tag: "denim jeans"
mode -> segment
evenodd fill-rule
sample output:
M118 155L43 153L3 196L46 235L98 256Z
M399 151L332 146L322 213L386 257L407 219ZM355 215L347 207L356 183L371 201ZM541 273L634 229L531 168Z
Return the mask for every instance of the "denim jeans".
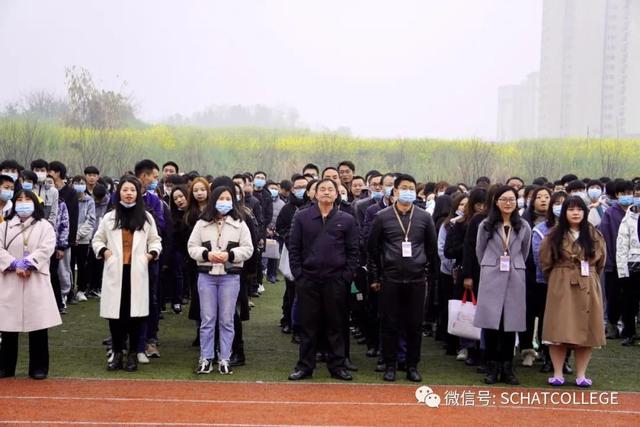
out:
M200 299L200 312L201 320L200 333L201 359L213 359L216 328L217 321L219 329L219 360L230 360L235 331L234 326L234 314L240 287L240 275L232 274L215 276L199 272L198 279L198 291Z

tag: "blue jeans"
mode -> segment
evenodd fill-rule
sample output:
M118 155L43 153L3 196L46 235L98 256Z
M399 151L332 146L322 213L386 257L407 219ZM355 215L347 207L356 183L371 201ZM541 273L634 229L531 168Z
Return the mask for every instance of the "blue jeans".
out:
M215 276L199 272L198 279L198 291L200 299L200 314L201 318L200 335L201 359L214 359L214 353L216 320L219 326L219 355L218 359L227 361L230 359L235 332L234 327L234 314L240 287L240 276L235 274Z

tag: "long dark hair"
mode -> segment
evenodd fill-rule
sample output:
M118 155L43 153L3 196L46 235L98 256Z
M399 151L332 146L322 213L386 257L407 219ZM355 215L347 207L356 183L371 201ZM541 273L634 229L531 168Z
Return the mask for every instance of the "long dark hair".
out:
M437 231L444 220L449 214L452 208L452 197L445 194L437 197L436 196L434 210L432 216Z
M548 237L550 241L552 253L552 259L555 263L560 257L560 251L562 247L562 242L566 233L571 229L566 214L568 209L576 207L580 208L584 213L583 218L580 224L580 234L576 241L584 251L585 256L589 258L593 257L595 253L595 245L591 230L591 226L588 220L589 211L584 201L578 196L568 196L565 200L562 206L562 210L557 225L550 230Z
M237 201L235 199L235 191L226 186L220 186L215 188L211 194L206 208L201 217L202 220L209 222L214 221L219 215L223 215L216 209L216 204L222 193L227 192L231 195L233 209L226 214L236 220L243 220L242 216L239 212Z
M185 222L190 226L193 227L201 215L199 208L199 204L193 195L193 189L196 183L200 183L204 185L207 192L207 206L211 195L210 185L206 179L198 176L194 178L188 188L188 209L184 217Z
M502 213L497 205L499 198L506 193L511 192L517 201L518 195L514 188L504 185L503 185L496 188L492 201L489 207L488 215L484 225L486 231L490 232L489 239L491 239L494 231L498 223L502 223L503 220ZM511 214L510 219L511 226L516 233L518 233L522 226L522 220L518 212L517 203L515 208Z
M461 200L467 199L467 204L464 211L465 212L467 211L468 201L468 197L465 193L461 193L453 197L451 206L449 214L446 218L445 220L445 224L449 224L452 219L456 217L457 217L457 212L456 214L459 204L463 201Z
M465 224L468 224L472 218L477 212L474 212L474 206L478 203L486 203L486 198L487 190L482 187L476 187L469 193L468 200L465 210L464 216L461 222Z
M21 195L25 195L27 197L33 202L34 206L34 210L31 216L33 218L33 222L36 222L44 218L44 209L43 204L40 203L37 197L34 192L26 190L20 189L14 195L13 199L13 203L11 211L7 218L7 220L11 219L18 214L16 214L16 204L17 200Z
M131 175L123 175L120 179L119 183L113 197L113 205L115 212L114 230L121 228L127 230L132 231L142 230L144 226L149 220L146 211L144 202L142 198L141 183L137 178ZM126 183L131 183L135 188L137 192L135 206L131 208L126 208L120 204L121 199L120 194L121 188Z
M173 218L182 218L188 210L188 206L189 196L187 188L183 185L177 185L173 187L173 188L169 196L169 203L171 212ZM184 211L180 211L177 206L174 200L174 195L177 191L181 192L184 196L187 202L187 206Z
M550 200L549 207L546 218L546 225L549 230L556 225L557 219L553 211L553 206L561 199L565 199L569 196L563 191L560 191L553 193Z

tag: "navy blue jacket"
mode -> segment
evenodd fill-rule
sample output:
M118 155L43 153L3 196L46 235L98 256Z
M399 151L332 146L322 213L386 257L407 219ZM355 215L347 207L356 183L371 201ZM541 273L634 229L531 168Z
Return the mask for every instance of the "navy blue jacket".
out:
M357 228L353 217L335 208L330 212L324 223L321 213L316 203L305 209L298 210L294 216L288 245L291 272L296 280L302 277L313 281L334 280L342 280L350 284L358 265L358 257L359 257Z

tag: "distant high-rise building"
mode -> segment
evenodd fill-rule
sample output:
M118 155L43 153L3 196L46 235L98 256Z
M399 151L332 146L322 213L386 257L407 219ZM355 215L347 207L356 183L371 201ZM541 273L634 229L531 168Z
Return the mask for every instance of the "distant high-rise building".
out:
M538 73L532 73L527 76L525 81L518 85L510 85L499 87L498 116L498 130L497 139L500 141L510 141L536 137L538 126L537 120L538 112Z
M543 0L543 16L541 62L539 80L538 137L592 136L597 137L622 137L640 135L640 0Z

